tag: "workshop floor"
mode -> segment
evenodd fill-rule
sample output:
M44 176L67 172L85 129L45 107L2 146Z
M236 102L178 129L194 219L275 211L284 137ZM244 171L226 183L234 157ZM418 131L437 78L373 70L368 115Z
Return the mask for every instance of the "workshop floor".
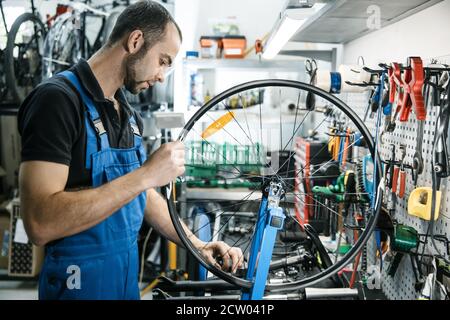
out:
M6 280L8 281L0 281L0 300L37 300L38 298L37 282L31 281L12 281Z
M11 281L0 281L0 300L38 300L38 289L37 282L31 281ZM143 300L152 300L152 293L148 293L140 298Z

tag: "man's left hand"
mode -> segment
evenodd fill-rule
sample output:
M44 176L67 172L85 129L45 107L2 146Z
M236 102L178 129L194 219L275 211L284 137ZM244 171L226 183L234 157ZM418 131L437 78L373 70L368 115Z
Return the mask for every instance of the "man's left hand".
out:
M237 247L231 247L223 241L218 241L214 242L202 243L196 245L197 248L207 260L210 263L216 267L225 271L230 271L230 268L232 273L235 273L238 268L242 268L244 259L244 257L241 249ZM221 261L223 263L218 263Z

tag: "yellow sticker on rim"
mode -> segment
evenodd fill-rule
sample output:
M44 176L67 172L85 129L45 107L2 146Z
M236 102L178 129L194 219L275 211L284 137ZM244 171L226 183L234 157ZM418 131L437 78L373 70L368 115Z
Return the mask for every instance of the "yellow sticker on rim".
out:
M205 139L211 136L225 127L234 117L234 112L230 111L229 112L225 114L218 119L216 120L203 131L201 135L202 138Z

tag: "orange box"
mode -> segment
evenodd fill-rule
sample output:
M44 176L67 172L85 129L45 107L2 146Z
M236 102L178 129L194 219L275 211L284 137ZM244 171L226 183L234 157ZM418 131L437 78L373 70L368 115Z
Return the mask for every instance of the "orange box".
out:
M201 58L221 58L222 50L222 37L218 36L202 36L200 39L201 54Z
M247 42L245 36L226 36L222 39L223 45L223 54L224 58L244 58L244 54L246 49Z

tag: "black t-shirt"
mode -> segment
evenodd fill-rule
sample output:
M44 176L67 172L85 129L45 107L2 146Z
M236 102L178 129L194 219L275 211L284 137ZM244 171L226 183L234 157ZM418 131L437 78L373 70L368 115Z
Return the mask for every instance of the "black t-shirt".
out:
M18 117L18 125L22 143L21 160L26 161L37 160L61 163L69 166L69 174L66 188L72 188L92 186L91 172L85 168L86 158L86 143L85 108L78 93L72 84L62 76L56 75L41 84L33 90L20 107ZM99 113L108 135L110 146L114 148L129 148L134 146L134 135L129 122L130 115L134 114L139 129L142 135L143 129L142 120L138 113L128 105L122 90L118 90L115 96L120 105L120 120L112 102L105 99L103 92L89 65L85 60L81 61L70 69L77 75L82 85L91 97Z

